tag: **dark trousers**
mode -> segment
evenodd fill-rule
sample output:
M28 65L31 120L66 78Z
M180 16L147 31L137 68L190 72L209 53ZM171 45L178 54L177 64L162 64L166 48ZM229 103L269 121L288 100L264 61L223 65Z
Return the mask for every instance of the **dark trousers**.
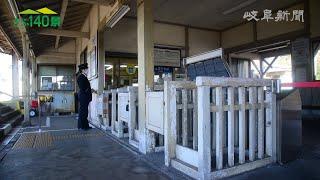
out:
M88 108L89 102L87 101L80 100L79 113L78 124L78 128L81 129L87 129L89 128L88 117Z

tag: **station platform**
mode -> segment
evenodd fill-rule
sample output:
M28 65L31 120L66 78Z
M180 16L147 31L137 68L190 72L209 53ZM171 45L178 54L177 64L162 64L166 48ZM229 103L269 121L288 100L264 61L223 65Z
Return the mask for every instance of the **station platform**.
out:
M143 155L126 145L124 141L118 140L109 133L95 128L85 131L76 129L77 120L75 116L66 116L64 117L51 117L51 127L45 127L45 118L41 119L43 124L41 133L38 132L37 119L32 120L33 127L17 129L16 134L10 139L6 145L2 145L0 151L0 179L102 179L136 179L140 180L149 179L190 179L190 178L164 165L163 153L156 153L148 155ZM229 178L233 180L244 179L320 179L320 173L319 169L320 159L320 132L315 129L314 121L310 121L304 127L308 128L308 131L304 131L304 139L306 139L300 159L284 165L275 164L247 173Z

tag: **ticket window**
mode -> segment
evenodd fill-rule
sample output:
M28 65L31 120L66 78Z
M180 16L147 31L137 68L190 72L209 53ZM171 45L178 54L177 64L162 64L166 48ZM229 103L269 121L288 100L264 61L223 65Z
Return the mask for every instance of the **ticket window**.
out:
M111 89L123 87L127 86L131 86L138 83L138 72L137 59L119 58L107 58L105 65L105 85L106 85L105 89Z

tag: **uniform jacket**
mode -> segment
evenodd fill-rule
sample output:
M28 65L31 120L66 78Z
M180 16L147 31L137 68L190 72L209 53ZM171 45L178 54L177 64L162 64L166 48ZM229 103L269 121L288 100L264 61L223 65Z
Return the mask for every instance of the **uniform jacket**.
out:
M77 81L79 88L79 93L78 91L79 97L79 101L86 102L91 102L92 98L92 95L90 83L86 76L84 74L80 73L77 77Z

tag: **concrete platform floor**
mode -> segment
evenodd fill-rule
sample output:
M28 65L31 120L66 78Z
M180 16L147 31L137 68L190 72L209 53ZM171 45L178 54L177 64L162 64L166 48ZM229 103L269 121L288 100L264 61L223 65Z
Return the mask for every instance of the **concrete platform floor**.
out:
M88 131L80 131L75 129L76 122L75 117L58 118L51 128L43 128L44 131L40 134L36 132L37 128L31 128L21 129L17 136L12 141L10 149L2 159L0 157L0 179L55 179L92 179L96 180L101 179L135 179L139 180L150 179L186 179L178 174L166 174L154 168L141 158L141 155L134 153L118 143L101 131L97 129L92 129ZM59 130L56 128L62 128L65 130Z
M37 127L21 129L0 154L0 180L5 179L112 179L136 179L140 180L147 179L191 179L170 168L164 167L163 153L155 153L147 156L139 154L127 146L120 140L116 140L111 136L97 129L93 129L88 131L79 131L75 129L76 125L75 116L53 118L51 122L52 126L41 128L45 131L40 135L36 133ZM233 180L246 179L272 180L295 179L320 179L320 124L315 121L309 121L304 123L303 134L303 140L304 144L300 160L299 159L284 165L272 165L253 171L229 178L227 178ZM37 126L37 120L34 118L33 125Z

